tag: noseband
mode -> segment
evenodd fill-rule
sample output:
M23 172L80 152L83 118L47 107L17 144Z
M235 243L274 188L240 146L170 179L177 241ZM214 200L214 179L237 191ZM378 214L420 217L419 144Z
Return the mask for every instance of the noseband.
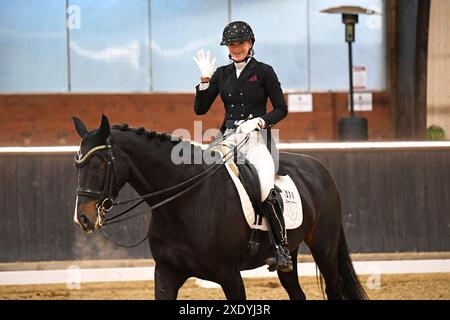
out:
M102 191L95 190L91 188L83 188L79 186L76 191L76 196L83 196L102 199L96 203L97 212L96 228L101 227L107 212L111 210L113 206L114 197L118 194L117 185L117 179L116 182L116 189L114 190L113 182L114 178L112 170L116 171L115 160L113 153L111 136L107 138L106 145L97 146L91 149L84 155L81 154L81 147L78 154L75 155L75 167L78 169L86 165L91 156L98 151L106 149L107 150L106 159L100 154L96 154L99 156L107 163L104 186ZM116 178L118 177L115 171Z

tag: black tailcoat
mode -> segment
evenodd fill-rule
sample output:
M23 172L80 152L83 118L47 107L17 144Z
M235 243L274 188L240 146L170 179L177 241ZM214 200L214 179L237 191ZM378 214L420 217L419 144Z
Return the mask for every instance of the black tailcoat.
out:
M220 129L222 133L225 131L225 125L228 120L241 120L251 118L261 117L266 122L266 127L270 128L282 119L287 115L287 107L281 87L277 77L272 67L268 65L251 58L248 63L242 71L238 79L236 76L236 68L234 63L225 66L219 67L211 77L208 89L200 91L197 85L194 108L196 114L201 115L207 112L219 93L224 104L225 112L224 120ZM267 100L269 97L273 106L273 111L267 112Z

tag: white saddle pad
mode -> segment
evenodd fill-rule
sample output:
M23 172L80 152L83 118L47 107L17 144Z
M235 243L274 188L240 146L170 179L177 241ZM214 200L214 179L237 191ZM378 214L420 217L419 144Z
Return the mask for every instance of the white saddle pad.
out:
M282 191L281 193L284 205L284 216L286 229L295 229L299 227L303 220L303 215L300 195L292 179L288 176L276 176L275 183ZM268 229L266 218L264 218L261 225L255 225L255 213L249 197L240 180L233 172L229 164L226 164L226 168L234 183L239 194L243 211L248 224L253 229L257 229L267 231Z

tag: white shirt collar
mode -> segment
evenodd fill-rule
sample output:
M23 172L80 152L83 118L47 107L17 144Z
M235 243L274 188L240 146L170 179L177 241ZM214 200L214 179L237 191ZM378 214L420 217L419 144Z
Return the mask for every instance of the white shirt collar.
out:
M251 56L247 61L238 62L234 62L234 63L236 70L236 75L238 79L242 71L246 66L248 63L252 58Z
M237 70L241 70L245 68L245 67L252 58L251 56L247 61L238 62L234 62L234 64Z

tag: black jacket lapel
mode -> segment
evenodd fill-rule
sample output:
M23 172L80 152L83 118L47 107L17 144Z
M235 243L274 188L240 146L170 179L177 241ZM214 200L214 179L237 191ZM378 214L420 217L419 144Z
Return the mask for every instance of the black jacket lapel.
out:
M227 75L228 76L229 76L232 81L232 82L237 81L236 74L236 69L234 63L232 63L228 65L225 70Z
M245 67L242 71L239 78L238 79L240 86L243 87L248 79L250 75L252 75L256 70L257 62L255 58L251 58L247 65Z

